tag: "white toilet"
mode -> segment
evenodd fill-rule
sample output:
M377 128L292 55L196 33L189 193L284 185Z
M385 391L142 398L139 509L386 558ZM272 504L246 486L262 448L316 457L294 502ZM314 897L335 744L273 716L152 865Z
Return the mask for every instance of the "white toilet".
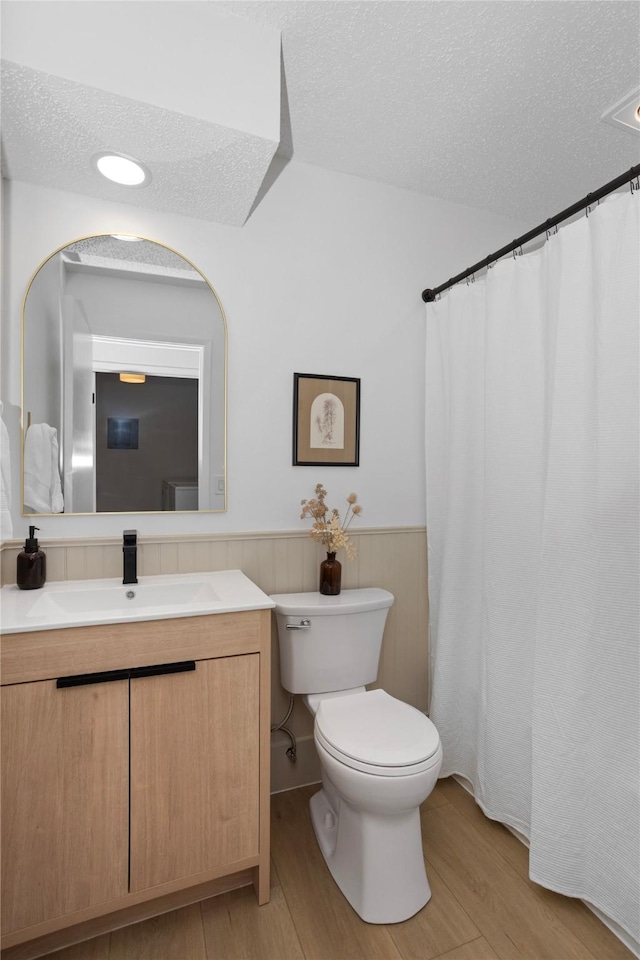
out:
M436 728L423 713L378 689L366 692L365 685L376 680L385 621L394 595L379 588L349 589L334 597L311 593L273 595L278 626L281 682L289 693L302 694L305 704L315 716L314 738L322 769L322 788L310 801L311 816L318 843L336 883L360 917L370 923L394 923L410 918L427 903L431 895L423 857L419 807L434 788L442 762L442 749Z

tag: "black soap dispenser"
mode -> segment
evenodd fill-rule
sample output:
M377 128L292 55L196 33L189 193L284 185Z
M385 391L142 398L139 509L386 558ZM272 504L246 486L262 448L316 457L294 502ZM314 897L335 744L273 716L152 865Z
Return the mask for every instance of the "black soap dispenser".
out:
M38 541L35 537L35 531L40 529L34 526L29 526L29 536L26 540L24 548L17 558L17 586L24 590L41 588L46 582L46 555L39 547Z

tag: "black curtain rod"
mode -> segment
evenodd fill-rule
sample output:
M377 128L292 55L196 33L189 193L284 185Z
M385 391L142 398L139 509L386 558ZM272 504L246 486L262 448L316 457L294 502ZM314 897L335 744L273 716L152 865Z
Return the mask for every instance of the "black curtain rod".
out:
M580 212L629 182L640 177L640 163L626 172L597 190L550 219L541 224L506 246L477 263L455 277L435 288L422 290L422 301L429 302L435 301L437 295L510 253L514 251L541 234L547 232L556 225Z

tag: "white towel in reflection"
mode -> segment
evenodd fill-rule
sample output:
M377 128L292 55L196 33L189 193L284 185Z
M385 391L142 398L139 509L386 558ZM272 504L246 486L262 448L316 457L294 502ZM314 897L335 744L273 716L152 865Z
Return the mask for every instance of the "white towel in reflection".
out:
M24 505L37 513L61 513L64 508L58 462L58 445L56 429L44 423L31 425L27 431L24 452Z
M0 523L0 539L3 541L13 538L13 531L11 515L11 475L9 438L7 428L1 416L3 407L0 401Z

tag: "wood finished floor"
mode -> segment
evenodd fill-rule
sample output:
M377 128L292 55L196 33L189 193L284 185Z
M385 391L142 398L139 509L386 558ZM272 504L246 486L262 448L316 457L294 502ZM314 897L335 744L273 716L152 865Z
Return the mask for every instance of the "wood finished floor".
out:
M51 960L400 960L624 960L633 956L582 903L547 891L527 879L527 849L501 825L487 819L471 798L454 780L440 781L422 809L423 843L433 899L419 914L405 922L385 927L362 922L339 892L326 867L313 835L307 802L318 786L302 788L272 797L272 896L269 905L257 907L252 887L238 890L48 955Z

